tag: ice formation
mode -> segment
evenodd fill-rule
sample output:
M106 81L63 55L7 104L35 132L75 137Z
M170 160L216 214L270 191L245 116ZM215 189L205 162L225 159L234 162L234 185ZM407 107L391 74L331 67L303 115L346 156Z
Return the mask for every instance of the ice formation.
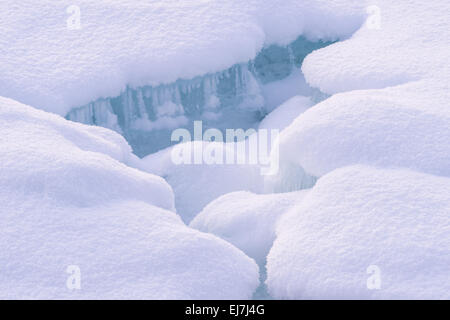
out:
M153 153L170 145L170 134L174 129L182 127L192 129L193 120L202 120L206 126L223 130L227 128L241 128L246 129L257 126L258 122L272 109L277 101L282 101L299 92L310 95L317 100L322 96L306 85L299 69L305 56L312 51L330 44L322 41L312 42L301 37L286 46L273 45L263 49L255 58L247 63L237 64L224 71L197 77L189 80L180 79L173 83L154 86L146 86L134 89L129 87L119 96L95 101L85 106L74 108L65 116L69 120L106 127L115 130L124 135L137 155L142 156ZM278 92L280 87L284 87L285 92Z
M79 1L74 8L69 1L41 1L38 6L34 1L27 0L18 5L7 1L0 4L4 18L0 24L1 58L0 94L30 105L66 116L71 120L107 127L123 134L137 155L144 156L169 146L170 131L178 127L190 127L191 121L201 119L213 127L251 128L256 126L266 112L293 95L312 91L304 82L299 69L304 57L312 51L338 39L348 37L362 23L364 15L358 5L348 8L344 0L331 4L317 0L308 4L298 1L238 1L205 0L131 1ZM297 86L279 93L273 91L269 83L284 79L290 75L295 75L289 78ZM168 103L176 104L181 112L161 119L157 111ZM36 27L24 31L23 27L30 24Z
M306 2L294 0L249 0L245 1L237 0L169 0L123 1L105 0L97 1L81 0L75 3L65 0L61 1L43 0L38 3L33 0L16 1L8 0L0 3L2 18L0 22L0 70L0 94L39 108L65 115L71 108L88 104L100 98L116 97L129 86L133 88L173 83L179 79L189 79L226 70L239 63L245 63L253 59L264 46L289 44L301 35L313 41L318 39L335 40L348 37L362 24L365 14L364 5L358 1L341 0L332 2L320 0Z
M228 243L216 237L188 228L172 210L174 206L172 190L162 178L129 167L120 161L134 163L130 148L122 137L110 130L73 123L62 118L21 104L9 99L0 98L1 167L0 186L1 239L0 244L0 297L12 299L144 299L223 299L228 298L249 299L258 284L258 268L254 261Z

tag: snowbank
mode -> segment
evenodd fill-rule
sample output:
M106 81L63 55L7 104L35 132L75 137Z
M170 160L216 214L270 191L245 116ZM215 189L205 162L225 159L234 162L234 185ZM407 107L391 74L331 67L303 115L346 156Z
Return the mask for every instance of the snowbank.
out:
M309 173L315 176L321 176L337 168L357 163L388 167L399 166L438 175L450 176L450 108L445 108L450 100L450 89L449 82L427 81L423 80L385 89L353 91L336 95L313 107L296 119L280 136L280 146L281 162L293 163L302 167Z
M60 117L21 104L9 99L0 98L0 116L2 135L2 150L1 154L3 190L7 192L22 192L26 195L44 192L45 196L58 199L66 204L81 206L90 206L104 203L113 200L130 199L146 202L159 207L170 210L174 209L173 193L169 185L160 177L142 172L128 166L116 160L126 161L133 160L130 148L122 137L114 132L103 128L86 126L68 121Z
M360 166L354 166L336 170L320 179L304 200L281 218L277 231L277 238L268 256L268 276L267 283L270 293L276 298L297 299L301 298L414 299L450 299L450 280L449 276L450 250L450 179L415 172L403 169L391 170Z
M172 190L162 178L129 167L116 160L124 160L130 149L119 135L109 130L72 123L57 116L33 109L8 99L0 98L1 167L0 172L0 239L0 297L15 299L200 299L249 299L258 285L258 268L254 261L233 246L216 237L188 228L175 213L165 210L174 208Z
M309 84L329 94L360 89L375 89L402 84L415 80L439 77L443 77L448 82L450 71L448 63L448 57L450 33L448 14L450 7L450 3L445 0L438 0L425 3L419 0L403 1L378 0L368 2L366 10L369 16L365 25L354 34L350 39L316 51L305 58L302 69Z
M190 226L201 231L214 234L231 243L243 251L249 256L253 258L261 265L265 265L265 260L275 238L275 228L278 220L288 209L304 197L307 191L298 191L296 192L281 194L255 194L248 192L234 192L220 197L209 204L198 214L190 224Z
M0 8L2 15L0 26L0 96L6 96L37 107L64 115L72 107L84 105L99 98L117 96L129 85L133 87L163 83L170 83L180 78L190 78L227 69L236 63L245 62L255 57L265 44L288 44L302 34L311 39L334 39L349 37L362 23L365 15L364 4L359 1L343 0L330 2L322 0L309 1L217 0L175 0L119 1L107 0L97 1L79 0L74 5L73 1L27 0L18 3L11 0L1 1Z
M448 14L450 7L449 1L436 1L426 4L421 1L395 2L382 0L373 2L367 9L369 16L366 24L349 39L312 52L304 61L302 70L308 83L326 93L335 95L311 108L300 116L282 133L280 141L281 162L303 168L308 173L315 176L321 176L337 168L354 164L365 164L386 167L405 167L432 174L450 176L450 110L447 105L450 100L450 69L447 60L450 34Z
M448 267L450 260L449 216L450 208L450 111L448 107L450 71L447 60L450 34L448 14L450 6L447 0L425 3L421 1L395 2L382 0L371 2L368 11L370 16L366 24L349 39L318 50L307 56L302 66L306 81L313 87L333 96L307 110L282 132L280 139L281 176L276 179L287 185L298 183L291 173L295 169L320 178L315 186L302 202L281 218L274 244L268 256L268 276L267 283L270 293L277 298L381 298L396 299L449 298L450 290Z

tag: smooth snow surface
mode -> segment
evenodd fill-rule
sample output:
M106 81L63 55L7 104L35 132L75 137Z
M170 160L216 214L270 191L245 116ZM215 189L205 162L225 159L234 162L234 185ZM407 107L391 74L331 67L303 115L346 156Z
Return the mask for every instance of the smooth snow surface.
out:
M254 261L228 243L216 237L188 228L175 213L167 210L174 207L172 190L162 178L129 167L124 164L131 155L130 148L118 134L105 129L77 124L4 98L0 98L0 163L0 227L1 231L0 252L0 297L18 299L199 299L249 299L258 284L258 268ZM81 272L81 289L72 291L66 285L75 267ZM135 158L132 163L139 163Z
M133 87L173 82L180 78L190 79L197 76L224 70L237 63L246 62L255 57L264 45L289 43L302 34L311 39L325 39L334 40L350 36L361 24L365 15L363 4L358 1L332 1L317 0L305 2L294 0L246 0L167 0L125 1L109 0L93 1L83 0L77 1L25 0L20 2L8 0L0 2L2 17L0 24L0 96L5 96L33 106L65 115L71 107L81 106L102 97L115 97L129 85ZM65 11L74 4L79 8L80 29L73 28L76 11Z
M321 178L303 200L282 217L277 229L277 238L269 254L267 267L268 275L267 283L270 293L276 298L345 299L349 298L364 299L450 299L450 279L449 275L450 255L450 179L415 172L403 169L389 170L363 166L353 166L336 170ZM377 270L380 277L379 289L369 289L373 270Z

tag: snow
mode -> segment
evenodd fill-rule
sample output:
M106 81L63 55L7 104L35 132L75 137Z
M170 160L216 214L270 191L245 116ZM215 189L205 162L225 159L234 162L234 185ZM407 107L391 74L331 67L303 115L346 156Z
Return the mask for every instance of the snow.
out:
M401 169L382 169L357 165L335 170L320 179L304 199L281 218L276 232L277 237L268 257L267 270L268 274L267 285L273 298L306 299L450 299L450 279L448 275L450 260L450 179ZM379 272L379 289L372 289L373 282L374 270Z
M244 191L229 193L218 198L207 205L191 222L189 226L201 231L213 234L231 243L256 261L259 265L264 266L266 257L270 249L275 238L275 228L278 220L288 209L297 203L306 195L308 191L304 190L290 193L270 194L256 194Z
M387 167L406 167L416 170L438 175L450 176L450 109L444 107L450 102L449 84L435 81L418 81L399 86L376 90L364 90L338 94L311 108L295 120L280 136L280 147L281 161L297 164L313 175L321 176L337 168L358 163Z
M334 96L316 105L301 115L281 134L280 141L281 162L287 165L300 167L313 176L321 176L337 168L354 164L365 164L386 167L405 167L415 170L438 175L450 176L450 110L448 106L449 96L450 70L447 61L450 45L448 12L450 8L448 1L439 1L426 4L420 1L410 1L407 5L402 2L378 1L373 3L377 7L371 7L368 22L350 38L313 52L303 61L302 70L308 84Z
M262 92L264 97L265 105L264 104L265 110L270 112L277 108L281 105L288 101L289 99L299 95L302 96L312 96L314 93L312 89L308 85L305 80L301 70L294 70L292 74L286 78L278 81L267 83L262 86Z
M439 78L448 82L450 71L448 60L450 32L448 14L450 7L450 2L443 0L425 2L419 0L401 1L378 0L370 2L366 10L369 16L366 25L361 28L349 39L314 52L305 59L302 69L308 83L313 87L319 88L323 92L330 94L346 91L362 89L378 89L402 84L420 79Z
M67 121L59 116L40 111L5 98L0 98L2 149L1 155L3 188L6 192L21 192L25 195L43 191L47 197L55 197L68 204L79 206L89 206L104 203L110 200L130 199L147 202L153 205L170 210L174 209L173 193L169 185L160 177L144 173L130 167L119 161L128 162L132 165L137 161L131 153L131 149L120 135L103 128L87 126Z
M333 96L306 110L282 132L280 138L280 175L275 178L275 189L284 191L292 185L301 185L309 180L298 175L292 176L292 172L304 172L320 179L303 201L282 217L277 228L277 237L268 256L266 284L273 297L294 299L305 298L410 299L449 298L450 286L448 271L450 260L449 218L450 206L450 111L448 107L450 70L448 66L449 38L448 1L423 2L414 0L409 2L373 1L368 22L350 38L313 52L305 58L302 68L307 84ZM380 272L380 290L370 290L376 271Z
M129 86L134 87L164 83L171 83L180 78L190 79L197 76L224 70L237 63L246 62L253 58L265 45L289 43L302 34L311 39L335 39L348 37L362 24L365 14L363 4L358 1L343 0L330 2L322 0L309 1L281 0L270 1L256 0L243 1L239 0L164 0L130 1L104 0L92 2L87 0L74 1L26 0L19 3L11 0L1 1L0 10L2 17L0 24L0 96L5 96L36 107L64 115L73 107L84 105L99 98L117 96ZM79 29L77 23L77 9L79 9Z
M267 289L274 298L450 299L450 157L449 1L272 0L215 0L79 1L81 29L72 24L77 7L68 1L7 1L0 2L0 97L0 125L0 230L0 298L70 298L245 299L252 297L267 267ZM238 148L242 143L190 142L138 159L120 132L133 144L135 154L144 155L167 146L171 129L181 126L189 128L199 114L221 129L256 127L263 112L270 111L258 128L283 130L272 156L281 158L278 175L262 177L260 165L226 164L175 164L172 152L180 147L191 147L194 152L211 147L224 151ZM66 286L70 265L81 268L81 290L69 290ZM67 118L102 125L117 131L77 124L20 103L62 115L75 107ZM312 48L301 36L308 40L340 41L304 56L303 47ZM301 50L292 56L296 38Z
M299 96L294 96L279 106L265 117L260 123L258 129L262 129L267 130L277 129L281 131L291 124L297 117L311 107L313 103L309 97Z
M140 161L131 155L130 147L117 133L101 128L72 123L58 116L34 109L6 98L0 98L0 161L2 165L0 171L0 228L2 232L0 236L0 299L249 299L258 285L259 272L255 262L230 244L216 237L188 228L172 210L174 206L172 189L162 178L128 167L125 163L137 166ZM73 289L73 276L77 269L80 273L80 289Z
M224 155L230 147L239 155L239 150L235 144L231 143L220 143L196 142L189 142L165 149L157 153L148 156L142 159L141 169L148 172L164 177L173 189L175 196L175 201L177 212L185 222L190 222L208 203L222 195L232 192L244 190L256 192L262 191L263 185L263 177L260 172L260 168L258 165L246 164L209 164L204 162L200 164L186 164L184 163L178 164L174 161L173 154L183 154L184 150L189 150L194 156L200 149L204 157L208 146L214 145L223 150Z

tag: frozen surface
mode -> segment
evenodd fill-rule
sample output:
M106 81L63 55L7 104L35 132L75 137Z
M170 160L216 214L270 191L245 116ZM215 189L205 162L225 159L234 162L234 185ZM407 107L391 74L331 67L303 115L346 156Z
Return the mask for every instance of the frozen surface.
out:
M43 109L64 115L71 107L84 105L101 97L114 97L124 91L127 85L134 87L164 83L171 83L181 78L187 79L224 70L236 64L249 61L266 45L275 44L286 45L302 34L311 39L334 40L350 36L361 24L365 14L362 1L341 0L332 2L321 0L308 1L284 0L265 1L261 0L229 0L174 0L120 1L108 0L94 1L82 0L75 2L80 11L80 29L76 29L76 11L68 8L75 4L71 1L27 0L19 2L7 0L0 3L2 18L0 25L0 94Z
M450 263L450 179L415 172L403 169L390 170L361 166L354 166L336 170L321 178L304 199L281 218L277 230L277 237L268 257L268 276L267 283L270 293L276 298L303 299L346 299L350 298L363 299L450 299L449 267ZM373 277L379 275L379 289L375 289L378 283Z
M170 139L172 131L178 128L186 128L193 132L193 121L201 120L204 127L220 128L224 133L226 128L241 128L245 129L256 126L262 117L264 106L264 100L260 86L246 64L238 64L222 72L201 76L188 80L179 80L170 84L163 84L155 87L147 86L134 89L129 87L118 96L95 101L85 106L73 109L66 115L67 119L79 122L106 127L121 133L131 145L135 154L142 157L165 148L171 145ZM288 58L285 62L288 66L292 64Z
M291 207L301 200L306 195L308 191L304 190L290 193L270 194L256 194L248 192L236 192L227 194L220 197L209 204L201 211L189 225L193 228L216 235L231 243L243 251L249 256L255 259L259 265L264 266L266 257L270 249L275 238L275 229L278 219Z
M0 98L0 150L0 192L0 233L0 297L18 299L223 299L227 298L248 299L258 285L258 268L254 261L228 243L216 237L188 228L175 213L167 210L174 207L172 190L162 178L129 167L119 161L127 162L127 157L131 157L130 148L118 134L108 130L69 122L58 116L46 113L5 98ZM75 270L80 271L80 290L70 290L66 283L72 284ZM130 158L129 163L139 164L138 160Z

